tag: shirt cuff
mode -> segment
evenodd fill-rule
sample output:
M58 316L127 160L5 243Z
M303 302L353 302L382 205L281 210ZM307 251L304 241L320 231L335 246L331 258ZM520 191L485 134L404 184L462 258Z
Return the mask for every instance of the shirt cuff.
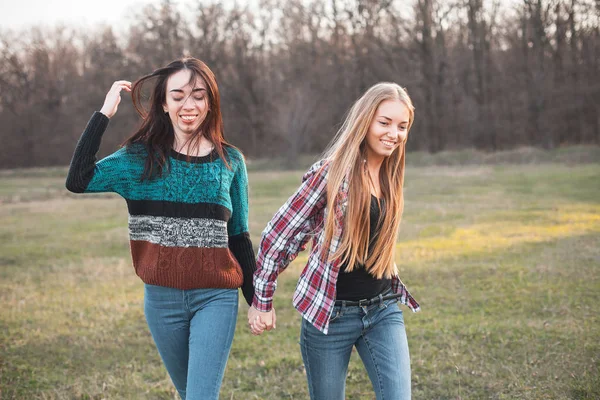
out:
M259 299L259 298L256 293L255 293L252 304L253 307L262 312L269 312L273 308L272 303L272 299L262 299L264 300Z

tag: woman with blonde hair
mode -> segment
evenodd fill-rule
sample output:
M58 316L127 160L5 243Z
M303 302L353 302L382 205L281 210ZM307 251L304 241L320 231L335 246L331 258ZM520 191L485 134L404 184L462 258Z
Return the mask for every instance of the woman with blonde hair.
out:
M264 230L257 258L257 270L254 275L255 295L248 316L250 328L255 335L275 327L275 315L272 304L278 274L283 271L312 238L311 254L298 282L293 301L294 305L303 316L300 344L309 386L310 397L314 400L341 400L345 398L345 380L352 348L356 347L368 373L378 399L410 399L411 393L409 352L402 311L395 305L398 301L416 312L420 308L401 281L394 260L396 238L404 206L403 190L405 159L405 146L414 117L414 107L406 91L395 83L380 83L370 88L355 103L322 160L313 165L304 176L302 185L279 210Z

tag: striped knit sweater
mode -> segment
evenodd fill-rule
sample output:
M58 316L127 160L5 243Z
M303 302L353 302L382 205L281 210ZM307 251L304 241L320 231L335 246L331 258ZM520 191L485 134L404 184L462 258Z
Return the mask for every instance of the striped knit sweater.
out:
M168 171L150 180L141 180L147 153L143 145L126 146L96 163L96 156L109 119L101 113L95 111L77 145L70 167L66 183L67 190L78 193L116 192L126 200L129 213L129 232L131 253L136 274L147 284L183 289L206 288L241 288L247 303L251 304L254 292L252 278L255 268L255 257L248 231L248 188L246 168L242 154L233 148L225 148L231 170L223 162L215 151L204 157L192 157L188 163L187 156L174 151L170 154Z

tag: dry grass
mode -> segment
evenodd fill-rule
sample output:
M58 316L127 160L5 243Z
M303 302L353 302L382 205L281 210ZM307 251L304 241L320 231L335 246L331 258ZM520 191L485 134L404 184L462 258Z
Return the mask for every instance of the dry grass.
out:
M413 167L407 173L406 206L397 259L403 278L424 309L420 314L405 313L411 351L414 399L598 399L600 390L600 164L569 166L558 164L524 165ZM63 191L61 172L43 170L0 174L0 346L0 399L175 399L175 394L145 325L142 307L142 285L130 265L127 241L127 213L123 201L113 196L70 196ZM302 255L281 277L275 301L278 314L278 331L256 338L248 333L243 322L246 306L241 306L240 318L222 390L222 399L307 399L306 383L298 345L299 317L291 305L291 296L306 255ZM303 171L251 172L251 230L255 245L266 222L297 186ZM371 385L355 353L348 373L347 399L373 399Z

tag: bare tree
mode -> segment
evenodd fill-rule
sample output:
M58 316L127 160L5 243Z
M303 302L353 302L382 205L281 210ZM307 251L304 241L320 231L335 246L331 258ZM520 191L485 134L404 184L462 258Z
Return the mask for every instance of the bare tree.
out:
M30 29L22 32L0 31L0 167L66 164L87 117L100 106L107 89L115 79L134 79L176 58L188 54L204 60L215 71L221 92L226 137L250 156L282 156L292 165L300 153L320 153L330 140L353 101L375 82L394 81L408 88L416 108L416 119L408 149L422 149L434 152L475 146L490 151L524 145L554 147L561 144L600 143L600 4L595 0L523 0L514 11L498 0L413 0L412 9L399 0L259 0L259 8L231 6L217 0L195 4L193 13L179 11L188 4L165 0L146 6L133 16L125 35L117 35L109 26L84 32L64 27ZM124 101L122 111L111 122L111 133L103 142L102 153L113 151L139 122L129 102Z

